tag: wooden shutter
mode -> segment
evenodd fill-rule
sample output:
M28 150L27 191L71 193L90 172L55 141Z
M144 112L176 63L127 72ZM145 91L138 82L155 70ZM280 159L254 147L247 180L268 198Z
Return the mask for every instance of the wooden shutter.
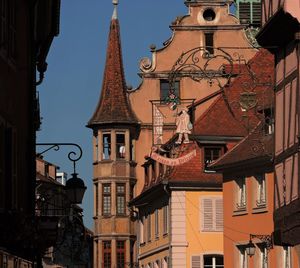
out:
M201 256L192 256L192 268L201 268Z
M202 218L202 230L206 231L213 230L213 200L210 198L206 198L202 199L202 211L203 209Z
M223 231L223 200L222 198L218 198L216 199L215 200L215 221L216 231Z

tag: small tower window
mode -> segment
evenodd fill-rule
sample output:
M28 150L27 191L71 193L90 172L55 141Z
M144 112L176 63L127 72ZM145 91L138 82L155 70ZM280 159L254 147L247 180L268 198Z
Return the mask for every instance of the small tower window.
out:
M102 242L103 252L103 267L106 268L110 268L111 266L111 241L104 241Z
M111 157L111 134L109 133L104 133L103 136L103 160L110 159Z
M125 134L123 133L117 133L116 136L116 153L117 159L124 159L126 155L124 154L126 154L125 149Z
M125 241L117 241L117 251L116 249L117 253L117 268L121 268L125 267Z
M107 216L111 214L111 185L109 184L103 184L102 193L102 211L104 216Z
M205 37L205 46L206 52L209 54L206 56L210 56L214 54L214 47L213 49L214 43L214 33L210 32L206 33L204 33Z
M125 215L126 197L125 184L117 184L117 196L116 200L117 206L117 215Z
M207 21L213 21L215 19L216 15L214 11L215 10L208 8L210 9L206 9L203 13L203 18Z

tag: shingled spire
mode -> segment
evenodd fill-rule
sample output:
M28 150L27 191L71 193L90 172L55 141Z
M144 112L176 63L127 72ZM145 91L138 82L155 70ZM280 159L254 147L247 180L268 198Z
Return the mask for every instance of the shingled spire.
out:
M88 127L90 127L111 124L137 124L138 121L129 104L126 91L127 90L123 66L121 47L120 32L119 22L117 16L117 6L118 2L115 0L113 2L114 6L114 10L110 25L110 29L108 43L102 89L100 99L93 115L88 123Z

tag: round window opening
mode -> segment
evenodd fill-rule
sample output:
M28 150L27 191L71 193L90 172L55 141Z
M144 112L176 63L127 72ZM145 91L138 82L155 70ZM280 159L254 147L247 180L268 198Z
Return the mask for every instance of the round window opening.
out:
M207 21L213 21L215 19L216 15L214 11L215 10L210 9L206 9L203 13L203 18Z

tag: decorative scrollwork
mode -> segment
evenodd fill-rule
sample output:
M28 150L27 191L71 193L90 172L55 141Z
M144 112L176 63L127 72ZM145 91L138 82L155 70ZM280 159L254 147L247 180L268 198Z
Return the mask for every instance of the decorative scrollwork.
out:
M82 155L82 149L78 144L74 143L37 143L36 146L51 146L39 153L37 153L37 156L40 156L52 149L56 151L60 150L60 146L72 146L76 147L79 151L79 152L74 151L70 151L68 154L68 158L72 163L73 161L73 165L74 175L76 172L76 162L81 159Z
M140 61L140 70L143 72L148 73L152 71L154 71L155 67L155 52L152 52L152 60L147 57L142 58Z
M206 81L211 86L216 86L220 89L225 102L232 116L243 125L249 133L261 122L261 126L255 129L256 132L261 131L261 134L266 134L266 129L271 130L273 122L273 91L274 85L273 68L273 64L272 60L253 60L247 61L241 51L254 48L243 48L239 47L233 48L196 47L181 54L172 67L169 77L170 89L169 94L174 96L175 90L175 83L178 77L188 77L197 82ZM270 154L263 145L258 143L252 147L253 154L264 153ZM236 88L236 93L226 87L234 80L232 78L239 79Z
M256 238L262 241L262 242L266 244L266 249L269 250L273 248L273 239L271 235L262 235L250 234L250 240L254 239L255 238Z
M170 88L173 89L175 81L178 76L187 76L191 78L195 81L199 82L204 79L207 79L210 84L217 83L221 88L228 84L232 75L233 71L233 67L234 61L231 55L223 49L219 48L213 48L215 53L214 53L213 57L209 52L207 47L196 47L186 52L182 53L173 66L169 76Z

